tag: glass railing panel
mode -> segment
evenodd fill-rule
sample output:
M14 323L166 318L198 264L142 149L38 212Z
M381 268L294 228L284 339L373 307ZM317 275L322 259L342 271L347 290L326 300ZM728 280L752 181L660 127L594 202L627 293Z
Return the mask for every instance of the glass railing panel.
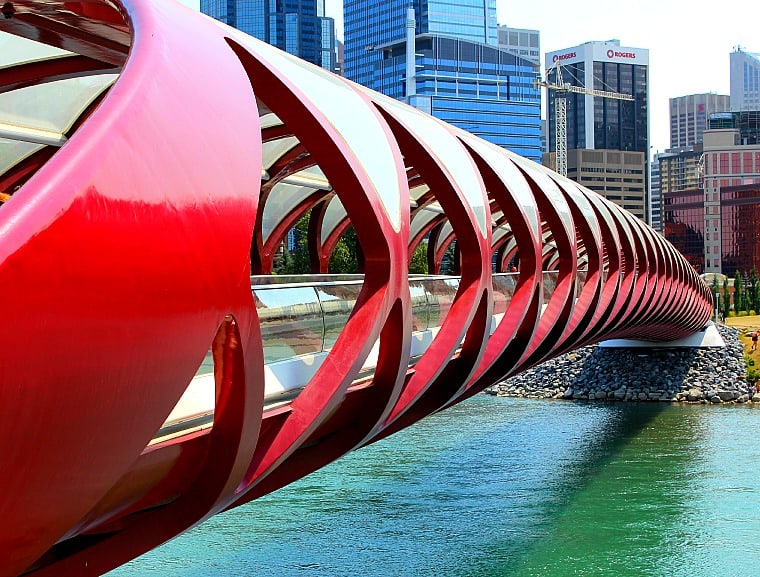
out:
M504 273L493 275L493 293L494 301L493 314L496 315L505 313L513 296L519 275L519 273Z
M558 278L558 271L544 271L542 275L543 279L542 281L543 285L543 299L544 305L548 305L551 298L556 287L557 282Z
M214 366L213 353L211 348L209 348L205 355L203 360L197 371L195 376L201 376L210 375L214 373Z
M577 299L579 298L587 279L587 270L578 270L576 274L576 278L575 297Z
M429 328L441 327L454 301L459 284L459 278L437 278L422 281L427 293L427 297L429 304Z
M412 331L422 331L429 328L430 314L426 290L422 280L416 280L410 277L409 282L412 318Z
M269 288L258 285L253 292L261 328L264 352L264 362L269 363L301 355L322 352L324 340L324 326L320 304L314 287L280 286Z
M326 284L315 287L321 304L324 317L325 336L323 350L328 351L332 349L338 337L348 321L362 287L361 282L351 284Z

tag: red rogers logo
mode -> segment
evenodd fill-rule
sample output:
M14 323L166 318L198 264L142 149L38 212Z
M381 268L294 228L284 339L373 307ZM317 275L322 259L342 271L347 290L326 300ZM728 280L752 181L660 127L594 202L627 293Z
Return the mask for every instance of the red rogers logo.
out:
M608 58L618 57L619 58L624 58L635 59L636 57L635 53L629 52L619 52L609 49L606 54Z
M561 61L564 60L577 57L576 56L576 52L571 52L560 55L554 55L553 58L553 62Z

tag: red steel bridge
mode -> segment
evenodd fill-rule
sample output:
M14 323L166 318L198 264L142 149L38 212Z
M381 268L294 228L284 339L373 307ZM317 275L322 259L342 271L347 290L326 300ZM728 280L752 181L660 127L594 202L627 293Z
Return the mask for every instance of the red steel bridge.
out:
M0 575L101 575L218 513L258 498L362 446L382 438L530 366L581 345L615 337L670 341L702 329L711 313L711 293L688 264L661 236L607 200L545 169L424 114L301 61L168 0L19 0L2 5L0 48L0 343ZM292 226L308 211L313 277L272 276L273 260ZM357 232L363 275L326 276L330 254L350 225ZM409 256L426 241L429 270L439 272L445 251L454 243L456 276L409 276Z

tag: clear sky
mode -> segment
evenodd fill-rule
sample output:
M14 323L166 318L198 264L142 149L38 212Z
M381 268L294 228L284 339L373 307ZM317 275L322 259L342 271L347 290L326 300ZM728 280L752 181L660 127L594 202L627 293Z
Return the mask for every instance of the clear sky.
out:
M541 33L542 64L544 53L596 40L619 39L622 46L649 49L650 67L650 101L651 143L655 151L669 148L669 98L705 92L729 94L729 55L737 45L750 52L760 52L760 2L753 0L719 2L672 0L497 0L497 22L513 27L536 29ZM342 21L342 0L327 0L327 14Z

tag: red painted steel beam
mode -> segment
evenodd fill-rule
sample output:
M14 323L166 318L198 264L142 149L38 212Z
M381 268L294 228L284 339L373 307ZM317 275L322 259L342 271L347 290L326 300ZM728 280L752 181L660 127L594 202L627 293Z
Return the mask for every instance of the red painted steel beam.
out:
M681 254L643 223L594 193L535 164L412 109L289 56L172 2L19 0L12 18L0 20L0 30L72 52L72 56L18 64L0 72L0 90L9 95L20 88L122 68L116 84L84 105L63 146L20 157L0 174L0 190L14 192L0 208L0 282L4 288L0 334L0 439L0 461L11 473L0 480L0 575L102 574L215 514L266 494L364 445L374 442L517 372L579 346L619 336L671 340L701 329L712 312L712 294ZM275 408L265 408L263 343L249 273L270 273L275 248L298 218L317 205L309 233L316 269L325 270L331 248L348 225L356 230L366 269L360 294L342 332L297 398ZM438 267L445 246L456 241L462 278L430 345L411 366L412 316L408 271L409 257L427 234L432 264ZM153 440L191 381L210 347L214 363L214 411L211 426L172 438ZM264 237L262 213L278 193L277 183L311 166L319 167L332 188L290 200ZM491 276L494 252L498 270L519 253L520 274L506 279ZM326 224L326 196L336 195L347 212ZM444 211L411 232L413 219L434 202ZM544 263L557 279L551 294L545 293ZM363 370L371 357L374 372Z

